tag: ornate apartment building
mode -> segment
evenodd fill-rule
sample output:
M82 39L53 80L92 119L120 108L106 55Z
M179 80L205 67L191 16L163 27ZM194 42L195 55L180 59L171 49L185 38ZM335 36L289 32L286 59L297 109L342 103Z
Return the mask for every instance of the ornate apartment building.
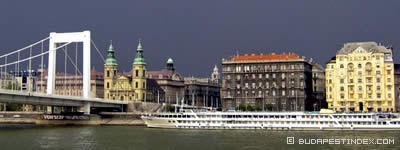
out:
M328 107L340 112L389 112L396 111L395 106L398 105L395 101L395 82L394 72L395 74L392 52L392 48L377 44L376 42L353 42L351 43L345 43L344 45L331 60L327 63L325 71L326 85L326 99L328 103Z
M274 53L267 55L262 54L260 55L245 55L235 56L230 59L222 59L222 86L221 91L223 110L236 108L241 105L249 105L266 110L265 105L272 106L272 111L295 111L314 110L312 95L312 66L307 59L300 57L294 53L284 54L274 54Z

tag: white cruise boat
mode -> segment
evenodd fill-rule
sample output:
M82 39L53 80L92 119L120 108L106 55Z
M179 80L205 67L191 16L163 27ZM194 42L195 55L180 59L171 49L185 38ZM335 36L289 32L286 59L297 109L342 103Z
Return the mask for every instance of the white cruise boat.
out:
M146 125L151 128L177 128L200 129L258 129L281 130L400 130L400 114L396 113L331 113L331 114L296 112L196 112L190 111L192 112L172 113L163 113L141 116Z

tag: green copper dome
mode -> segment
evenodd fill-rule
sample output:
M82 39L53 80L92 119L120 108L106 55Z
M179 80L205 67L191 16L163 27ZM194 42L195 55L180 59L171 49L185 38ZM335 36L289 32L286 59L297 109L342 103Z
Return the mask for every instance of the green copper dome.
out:
M143 54L143 48L142 44L141 39L139 39L139 43L138 43L136 56L134 60L134 61L133 65L134 64L146 65L146 64Z
M172 58L170 58L167 60L167 64L173 64L174 62Z
M115 53L114 48L112 44L112 40L111 42L108 50L108 54L105 62L105 65L117 65L117 61L115 57Z

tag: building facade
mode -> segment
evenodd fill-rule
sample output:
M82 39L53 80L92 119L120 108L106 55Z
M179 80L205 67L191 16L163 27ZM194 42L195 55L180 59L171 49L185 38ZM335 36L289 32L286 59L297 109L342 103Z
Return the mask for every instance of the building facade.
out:
M327 108L326 98L325 93L325 70L321 65L311 62L312 64L312 84L313 92L312 96L313 98L316 103L313 105L317 105L313 108L315 108L315 110L319 110L322 108Z
M344 45L331 60L327 63L325 71L326 75L326 99L328 103L328 107L336 111L343 112L389 112L396 111L395 106L396 105L395 100L394 66L392 53L392 49L378 44L375 42L356 42L352 43L345 43Z
M222 59L222 81L221 94L223 109L236 109L241 105L250 105L260 110L283 111L296 111L313 110L312 93L312 66L306 58L301 58L294 53L284 54L273 54L266 55L254 55L256 54L235 56L228 60Z
M133 62L131 74L127 75L118 72L118 64L115 57L115 51L111 42L108 50L108 54L104 66L104 99L125 101L140 102L146 101L149 95L153 94L147 91L146 70L147 72L145 59L143 53L143 47L140 39L137 47L136 54Z
M56 73L55 84L55 94L57 95L74 96L82 96L83 79L82 76L77 75L73 74L60 73ZM102 72L99 72L94 69L91 70L90 87L91 85L90 93L90 97L97 98L103 98L104 77ZM35 79L36 84L35 88L37 92L42 93L46 93L47 89L47 70L42 70L44 71L38 71L39 73L37 79L36 81Z
M182 100L183 100L185 95L185 91L184 78L175 70L174 66L174 62L172 58L168 58L166 68L159 71L148 71L147 76L148 79L155 80L160 87L161 87L164 94L162 100L160 101L168 104L180 104ZM159 91L161 90L156 90Z
M217 66L215 66L211 75L211 78L204 78L186 77L184 78L185 92L185 103L189 105L200 107L206 107L221 108L220 89L219 74Z

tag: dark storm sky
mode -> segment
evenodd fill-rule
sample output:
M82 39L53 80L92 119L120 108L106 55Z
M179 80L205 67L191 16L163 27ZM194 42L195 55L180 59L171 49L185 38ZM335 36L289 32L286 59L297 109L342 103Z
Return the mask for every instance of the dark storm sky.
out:
M161 0L157 1L147 0L74 0L63 1L49 0L0 0L0 54L20 48L49 36L49 32L73 32L87 30L91 30L93 39L98 47L105 52L109 44L109 40L113 40L120 69L126 71L130 69L134 57L138 38L142 37L143 41L145 54L149 70L158 70L164 67L168 57L172 57L175 61L175 65L178 71L185 75L209 76L215 63L220 66L222 58L228 58L238 52L242 54L247 53L295 52L302 56L311 57L319 63L324 64L341 48L344 42L357 41L375 41L395 46L395 59L398 63L399 55L397 51L400 46L400 0L394 0L241 0L200 0L196 1L186 0ZM103 69L103 65L95 51L92 51L93 57L93 65L99 70Z

